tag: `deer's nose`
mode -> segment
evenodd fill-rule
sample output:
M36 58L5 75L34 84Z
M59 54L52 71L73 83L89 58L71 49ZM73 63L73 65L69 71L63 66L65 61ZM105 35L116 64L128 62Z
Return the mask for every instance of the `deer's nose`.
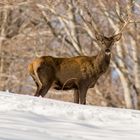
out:
M105 49L105 53L106 55L110 55L111 52L110 49Z

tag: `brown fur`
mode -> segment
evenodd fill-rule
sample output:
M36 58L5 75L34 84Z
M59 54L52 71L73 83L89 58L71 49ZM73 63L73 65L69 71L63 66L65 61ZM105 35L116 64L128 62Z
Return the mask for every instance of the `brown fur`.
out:
M104 36L99 35L95 35L102 48L98 55L90 57L86 56L80 56L68 58L58 58L50 56L43 56L39 58L37 58L29 65L28 70L30 74L34 80L37 86L37 90L35 96L40 96L40 94L43 98L48 91L49 90L51 86L52 87L58 90L65 90L74 89L74 102L77 103L86 104L86 95L88 88L92 88L95 84L98 79L102 74L106 72L106 71L109 66L111 55L111 48L114 42L119 40L121 38L121 34L116 35L108 38Z

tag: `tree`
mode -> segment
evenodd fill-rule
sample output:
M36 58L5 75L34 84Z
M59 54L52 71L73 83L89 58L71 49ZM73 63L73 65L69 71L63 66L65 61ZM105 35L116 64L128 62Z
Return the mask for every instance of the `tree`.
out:
M120 43L115 46L115 50L113 55L110 69L97 83L95 90L90 90L88 95L93 97L89 99L89 103L92 104L93 100L99 105L108 105L118 107L134 108L136 109L140 108L139 102L140 98L140 80L139 57L139 42L140 30L139 20L140 13L139 9L140 5L137 1L129 0L102 1L100 0L95 1L91 0L86 1L74 0L57 0L53 1L45 0L40 2L32 1L23 1L19 2L17 1L9 3L8 1L3 2L0 13L2 15L1 34L0 48L1 50L1 66L0 77L3 84L0 84L2 90L9 89L15 92L23 93L27 90L33 93L35 87L30 82L28 75L25 71L28 63L33 57L42 55L65 56L65 57L79 55L93 55L97 53L100 48L94 34L96 32L110 36L117 32L123 32L123 37ZM95 91L95 95L91 93ZM8 78L3 79L3 76Z

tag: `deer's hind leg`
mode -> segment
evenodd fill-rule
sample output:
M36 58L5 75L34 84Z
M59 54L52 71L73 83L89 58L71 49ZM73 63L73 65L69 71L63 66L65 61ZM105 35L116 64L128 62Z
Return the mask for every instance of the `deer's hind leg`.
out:
M36 80L34 80L37 88L36 91L36 92L34 96L39 96L39 85ZM33 77L33 79L34 79L34 78Z
M40 86L38 91L37 94L39 97L41 95L43 97L46 95L52 84L54 80L54 75L53 77L54 73L54 72L52 68L48 66L44 66L46 67L42 67L38 68L37 72L38 78L41 84L41 86Z
M39 93L39 85L37 81L36 77L34 73L30 73L31 76L35 83L37 88L36 91L35 95L33 96L39 96L38 91Z
M28 71L30 75L34 81L36 85L37 89L36 88L36 92L34 96L38 96L39 87L39 83L38 82L33 68L33 64L32 63L28 65Z
M52 80L48 80L50 81L47 81L47 83L43 85L39 91L39 94L43 97L46 95L51 86L53 81Z

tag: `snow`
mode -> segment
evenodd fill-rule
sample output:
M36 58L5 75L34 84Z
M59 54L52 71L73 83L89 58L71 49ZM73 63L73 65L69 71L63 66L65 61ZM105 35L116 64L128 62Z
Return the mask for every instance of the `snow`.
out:
M119 109L106 107L98 107L86 105L79 105L72 103L68 103L60 101L53 100L45 98L29 96L27 95L22 95L5 92L0 92L0 140L106 140L104 139L113 140L140 140L140 111L123 109Z

